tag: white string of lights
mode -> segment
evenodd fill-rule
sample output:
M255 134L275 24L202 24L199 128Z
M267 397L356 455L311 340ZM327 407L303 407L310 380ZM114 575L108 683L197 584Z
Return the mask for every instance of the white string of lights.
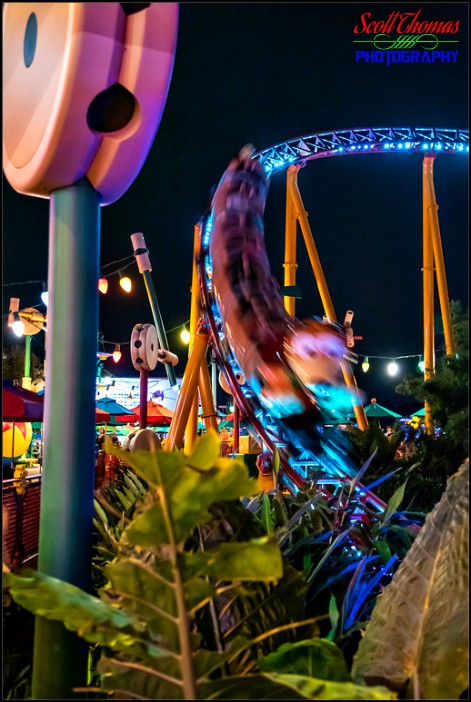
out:
M358 357L364 359L361 364L362 369L364 373L368 372L370 365L370 359L376 359L389 361L387 368L388 375L394 376L398 374L399 368L397 361L403 359L416 358L420 359L417 364L419 371L423 373L425 369L425 367L422 354L414 354L391 356L369 355L357 354Z

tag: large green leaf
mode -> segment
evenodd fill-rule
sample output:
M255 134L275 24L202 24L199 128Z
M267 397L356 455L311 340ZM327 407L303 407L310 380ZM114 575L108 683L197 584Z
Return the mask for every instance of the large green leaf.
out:
M349 672L342 652L337 645L325 639L315 638L307 640L284 644L263 659L259 667L262 672L272 672L305 676L340 682L351 681Z
M468 687L468 553L469 549L468 516L468 490L469 462L467 459L458 472L449 479L444 495L426 519L423 527L392 580L378 599L353 663L352 674L356 681L380 680L398 690L406 688L409 695L416 699L456 699Z
M273 537L260 537L247 542L223 543L218 548L183 556L185 563L185 572L203 573L217 580L247 581L273 581L282 577L283 571L283 563L278 544Z
M172 521L173 539L178 543L182 543L189 537L196 526L207 522L212 518L208 507L220 500L229 500L251 495L257 490L256 482L250 479L246 465L240 460L218 459L211 467L203 471L186 465L179 465L178 480L169 477L167 459L164 472L167 479L152 484L165 493L152 507L136 517L125 531L126 538L129 542L144 546L159 545L169 542L168 519ZM159 480L159 468L164 456L172 457L177 454L167 454L162 451L153 455L152 481L150 475L151 471L147 471L147 478L150 482ZM144 464L140 464L140 470L145 473Z
M327 681L306 676L274 673L263 673L236 677L229 677L199 685L200 699L294 699L364 700L384 700L397 699L397 695L384 687L366 687L347 682Z
M139 658L162 655L162 649L145 636L143 624L134 616L81 590L75 586L39 572L25 570L20 574L4 573L4 586L8 587L12 596L18 604L34 614L51 620L62 621L65 627L76 632L87 641L100 644Z

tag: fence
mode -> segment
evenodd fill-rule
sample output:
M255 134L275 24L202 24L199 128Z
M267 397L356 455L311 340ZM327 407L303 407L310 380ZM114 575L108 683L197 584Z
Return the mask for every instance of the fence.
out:
M12 479L3 480L3 560L10 568L23 565L37 556L38 550L41 479L41 474L25 476L23 486L19 492L16 487L18 480Z

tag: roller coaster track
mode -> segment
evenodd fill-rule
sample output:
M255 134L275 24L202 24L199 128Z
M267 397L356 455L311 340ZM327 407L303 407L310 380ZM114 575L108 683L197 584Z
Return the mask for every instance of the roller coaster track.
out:
M209 251L212 223L210 212L202 218L200 225L201 239L200 256L197 262L201 300L212 344L220 369L224 372L235 401L245 414L249 422L265 444L272 452L277 451L280 458L282 480L290 491L295 492L305 488L310 474L302 468L309 465L314 479L326 495L331 496L326 485L338 483L355 477L347 465L341 461L335 471L335 462L328 465L338 474L324 477L322 461L316 465L315 457L293 456L286 443L281 440L277 428L270 425L260 401L248 386L238 382L239 365L226 339L216 300L212 294L211 276L212 266ZM318 133L292 139L256 152L253 157L258 159L269 177L293 164L302 164L309 160L331 156L369 154L374 153L397 154L412 153L433 154L469 153L469 131L457 129L394 127L381 127L344 130ZM355 487L363 500L376 510L381 511L385 508L384 502L358 482Z
M379 153L393 153L400 154L417 152L438 154L469 153L469 130L422 127L379 127L377 128L364 128L330 131L295 138L264 149L255 154L269 176L275 172L291 165L314 159L334 156Z

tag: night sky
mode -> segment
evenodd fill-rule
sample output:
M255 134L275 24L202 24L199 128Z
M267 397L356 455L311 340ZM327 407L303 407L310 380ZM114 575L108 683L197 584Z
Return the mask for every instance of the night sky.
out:
M189 317L194 226L205 210L212 187L219 181L229 161L248 142L259 150L294 137L337 129L389 126L468 128L468 3L182 3L174 71L161 124L145 164L132 186L117 202L101 209L101 263L106 274L119 267L105 265L132 255L131 233L143 231L153 267L152 276L171 349L182 358L176 373L183 374L186 351L178 336L179 328ZM360 354L371 356L369 374L356 370L357 383L367 396L395 410L404 405L404 398L393 391L400 378L388 378L383 360L371 359L422 353L422 159L420 154L396 155L375 154L321 159L309 162L299 173L299 185L339 322L351 308L355 334L363 337L354 348ZM372 19L385 20L393 11L414 12L422 8L422 19L459 21L457 63L387 65L355 62L354 29L363 13L372 12ZM10 295L20 298L21 308L37 304L41 285L4 285L47 278L49 200L17 194L4 179L3 198L3 314L7 314ZM468 307L468 155L439 155L434 166L436 195L450 298ZM154 323L143 280L134 264L126 270L134 282L134 293L128 296L119 289L117 274L110 278L108 295L100 297L100 329L107 341L123 343L121 363L106 362L105 369L117 376L138 375L131 365L128 343L135 323ZM265 235L273 272L281 282L283 277L285 174L280 173L272 177L265 216ZM296 316L322 315L321 303L300 233L298 243L298 281L304 297L296 306ZM44 333L33 336L33 352L43 355ZM19 342L4 326L4 347ZM404 371L414 372L417 358L402 362ZM443 335L436 335L437 352L443 347ZM166 375L160 364L151 376Z

